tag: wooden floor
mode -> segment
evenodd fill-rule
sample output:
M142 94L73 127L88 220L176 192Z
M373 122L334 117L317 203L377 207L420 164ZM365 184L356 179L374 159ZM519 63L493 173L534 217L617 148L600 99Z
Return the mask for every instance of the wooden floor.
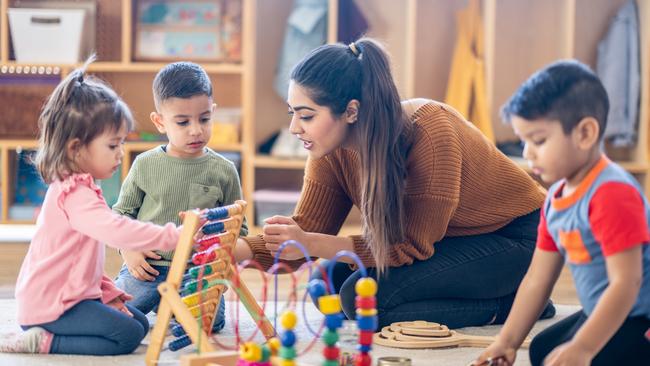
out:
M17 275L21 264L29 245L25 243L0 243L0 298L12 298ZM565 268L553 292L552 297L553 301L559 304L579 304L570 274L566 268ZM257 270L246 270L242 276L245 282L256 297L260 297L263 282ZM119 271L121 264L121 259L115 249L107 248L106 269L106 274L113 278ZM291 280L289 275L281 276L278 294L280 298L286 299L291 287Z

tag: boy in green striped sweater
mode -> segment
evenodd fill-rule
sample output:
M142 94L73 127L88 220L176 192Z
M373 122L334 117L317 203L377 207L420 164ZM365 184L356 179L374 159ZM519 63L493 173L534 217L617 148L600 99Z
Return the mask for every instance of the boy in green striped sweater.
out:
M233 163L206 146L211 136L212 126L212 115L217 105L213 103L211 82L205 71L197 64L186 62L177 62L165 66L156 76L153 83L153 92L156 111L151 113L150 117L157 130L167 135L169 142L138 155L122 185L118 201L113 207L114 211L138 220L162 224L169 222L180 224L179 212L197 208L209 208L231 204L242 197L241 187L238 173ZM121 252L124 263L116 281L117 286L135 297L128 303L146 314L156 308L161 299L156 286L165 280L174 251L156 251L134 252L125 250ZM212 331L220 331L225 323L223 298ZM245 221L239 234L245 237L249 232Z

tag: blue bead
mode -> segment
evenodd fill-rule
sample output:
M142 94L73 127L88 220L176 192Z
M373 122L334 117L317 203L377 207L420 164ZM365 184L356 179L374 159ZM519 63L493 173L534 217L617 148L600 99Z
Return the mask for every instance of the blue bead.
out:
M176 337L180 337L186 335L186 334L182 326L180 324L178 325L173 326L171 330L173 335Z
M316 300L322 296L326 294L326 286L325 282L321 279L314 279L310 281L308 285L309 293L314 300Z
M328 329L333 330L340 328L342 326L343 316L340 312L336 314L326 315L325 318L325 325Z
M205 216L208 220L215 220L222 219L228 217L228 209L225 207L216 207L218 208L213 208L206 211Z
M219 233L223 231L225 226L223 222L212 222L214 223L209 223L205 225L201 228L201 231L206 235L212 234Z
M296 336L294 332L288 330L283 332L280 336L280 338L282 346L289 348L290 347L294 346L294 345L296 341Z
M365 317L361 316L357 316L357 325L359 330L364 331L374 331L377 329L378 325L378 317L376 316Z
M358 345L357 348L358 351L362 353L369 353L371 351L372 347L371 345Z
M190 337L186 335L185 335L170 342L168 348L172 351L176 351L188 346L192 343Z

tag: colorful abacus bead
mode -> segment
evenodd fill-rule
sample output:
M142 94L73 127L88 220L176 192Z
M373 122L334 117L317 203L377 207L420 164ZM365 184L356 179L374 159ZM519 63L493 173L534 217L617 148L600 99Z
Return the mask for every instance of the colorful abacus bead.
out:
M357 325L359 332L359 344L358 348L359 352L355 357L354 366L371 366L372 359L369 353L372 347L372 336L378 324L375 295L377 290L377 285L375 280L369 277L365 277L358 280L354 287L358 297L355 298Z
M295 362L296 352L295 347L296 338L295 333L293 330L297 322L297 315L292 311L287 309L281 316L280 321L284 331L281 333L280 338L281 346L279 350L278 356L280 360L279 363L280 366L295 366Z

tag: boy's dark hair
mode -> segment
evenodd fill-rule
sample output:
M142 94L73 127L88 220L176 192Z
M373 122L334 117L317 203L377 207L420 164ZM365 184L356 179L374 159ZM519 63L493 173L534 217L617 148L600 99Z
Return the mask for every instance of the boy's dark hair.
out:
M502 117L506 122L510 122L512 116L518 116L527 120L533 120L541 118L560 121L565 134L569 134L578 123L585 117L592 117L596 119L599 125L599 139L603 136L606 127L609 104L607 93L600 79L591 71L589 67L575 60L563 60L551 64L537 72L523 83L501 110Z
M209 77L203 68L197 64L190 62L176 62L167 65L158 72L153 82L153 92L155 105L158 110L161 103L170 98L190 98L197 95L206 95L212 98L212 85Z

